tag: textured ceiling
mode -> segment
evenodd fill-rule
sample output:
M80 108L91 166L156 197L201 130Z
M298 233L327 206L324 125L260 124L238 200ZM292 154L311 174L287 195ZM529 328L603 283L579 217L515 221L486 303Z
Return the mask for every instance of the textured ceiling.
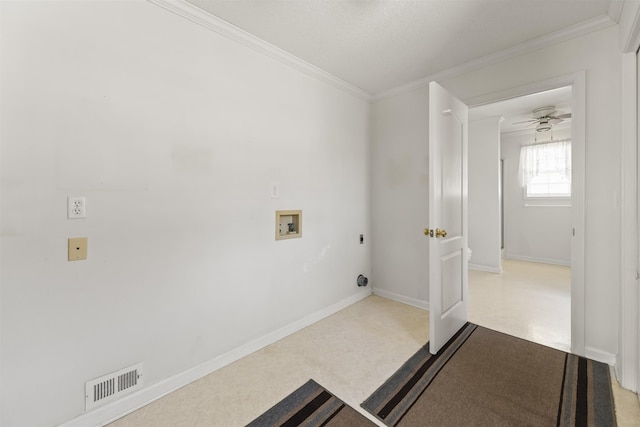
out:
M377 94L467 62L587 20L608 14L610 0L327 0L186 0L190 3L348 82L372 94Z

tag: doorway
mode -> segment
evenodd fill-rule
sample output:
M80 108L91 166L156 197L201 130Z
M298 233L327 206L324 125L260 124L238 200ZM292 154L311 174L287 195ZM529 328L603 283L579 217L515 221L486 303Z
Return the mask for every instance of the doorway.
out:
M571 334L571 271L570 267L509 259L503 259L503 273L493 273L476 270L469 270L469 321L482 326L566 352L570 352Z
M584 76L579 74L565 80L567 84L559 84L560 79L487 96L466 102L471 106L469 122L504 117L495 123L498 127L496 144L499 153L495 160L497 200L504 201L504 206L495 205L499 226L495 242L490 249L502 260L502 244L504 240L504 272L501 263L499 267L482 265L482 257L475 254L487 250L484 238L477 247L472 246L473 225L470 220L469 228L471 256L470 267L475 269L469 275L470 297L470 320L473 313L489 311L514 328L503 332L519 335L518 330L525 331L523 338L536 341L535 336L543 344L584 355L584 285L583 281L584 259L583 215L584 125ZM574 166L571 179L572 197L537 197L527 194L518 178L520 146L530 144L545 144L552 141L577 140L577 148L570 157ZM510 318L508 313L518 306L514 299L525 298L527 306L539 304L540 321L521 319L522 325L516 325L517 319ZM492 299L492 307L474 308L473 281L479 281L487 288L499 289ZM553 306L562 310L566 334L552 329L544 330L545 309ZM519 273L528 280L539 276L542 284L536 288L530 280L524 287L529 297L508 295L504 291L514 291L514 283L524 283L517 279ZM548 123L533 112L537 108L553 106L545 115L562 119ZM500 291L494 277L501 277L511 284ZM474 215L471 203L473 187L469 186L470 211L470 218ZM540 125L550 125L551 130L535 132ZM506 309L501 315L495 306L499 301ZM470 145L474 144L473 127L470 122ZM538 292L548 284L553 284L546 294ZM509 203L518 205L519 215ZM537 297L534 301L530 296L534 289ZM474 181L470 164L470 182ZM509 216L517 214L518 221ZM480 199L487 203L483 195Z

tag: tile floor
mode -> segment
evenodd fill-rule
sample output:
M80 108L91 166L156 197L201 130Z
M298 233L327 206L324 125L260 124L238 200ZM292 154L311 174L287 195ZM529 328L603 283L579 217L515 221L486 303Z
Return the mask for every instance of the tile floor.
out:
M469 321L482 326L558 349L569 352L571 344L571 271L569 267L504 259L502 274L491 273L469 270Z
M358 406L423 344L428 341L429 317L426 311L376 296L371 296L335 314L172 393L110 424L109 427L153 427L243 426L271 407L310 378L314 379L351 406L378 424L382 425ZM502 280L487 273L470 272L470 317L510 334L530 339L539 338L546 344L561 348L568 344L566 326L544 332L545 328L559 325L533 322L534 326L517 325L528 322L527 315L537 315L537 310L524 310L534 295L544 301L543 314L553 311L548 305L557 303L558 311L566 302L562 285L553 285L548 295L533 288L532 282L518 278L518 271L529 271L524 276L533 277L527 266L514 263L506 267ZM636 395L620 388L614 380L614 393L619 427L640 426L640 404ZM496 300L505 300L510 308L522 307L511 312L500 313L500 306L490 305ZM567 276L561 269L548 272L547 280L555 281L554 276ZM505 282L513 287L521 287L524 295L518 295L505 288Z

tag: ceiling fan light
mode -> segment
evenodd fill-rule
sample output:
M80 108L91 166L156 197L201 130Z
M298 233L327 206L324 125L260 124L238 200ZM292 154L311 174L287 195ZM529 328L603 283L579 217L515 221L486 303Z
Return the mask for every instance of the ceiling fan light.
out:
M540 122L536 127L536 132L546 132L551 130L551 124L550 124L547 122Z

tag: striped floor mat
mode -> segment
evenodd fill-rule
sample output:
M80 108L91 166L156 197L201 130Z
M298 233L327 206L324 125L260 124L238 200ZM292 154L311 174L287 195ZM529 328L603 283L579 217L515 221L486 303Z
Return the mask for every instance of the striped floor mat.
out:
M316 427L324 426L335 427L366 427L375 426L374 423L336 397L314 381L310 379L308 382L292 393L265 413L250 423L247 427L269 427L276 426L291 427L295 426Z
M388 380L361 405L387 426L616 426L609 371L607 365L467 323L435 356L429 353L428 343L413 356Z

